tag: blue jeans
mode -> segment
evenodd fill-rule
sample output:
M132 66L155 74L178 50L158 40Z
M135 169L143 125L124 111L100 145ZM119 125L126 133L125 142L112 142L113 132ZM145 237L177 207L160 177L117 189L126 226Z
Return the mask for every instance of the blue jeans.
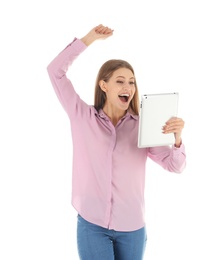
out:
M107 229L91 223L82 218L79 214L78 216L77 231L77 243L79 256L81 260L142 260L144 253L147 239L146 228L144 227L138 230L129 232L120 232L113 230Z

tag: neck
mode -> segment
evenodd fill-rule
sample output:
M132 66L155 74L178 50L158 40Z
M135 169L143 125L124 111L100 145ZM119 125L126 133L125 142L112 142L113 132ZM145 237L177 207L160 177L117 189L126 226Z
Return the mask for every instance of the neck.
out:
M111 109L107 106L104 106L103 110L105 114L109 117L114 126L116 126L119 121L126 113L126 111L122 110L117 110Z

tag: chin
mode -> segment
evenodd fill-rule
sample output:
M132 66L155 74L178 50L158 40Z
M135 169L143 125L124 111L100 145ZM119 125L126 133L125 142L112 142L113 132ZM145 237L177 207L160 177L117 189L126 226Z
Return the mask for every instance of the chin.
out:
M129 105L124 104L121 108L121 110L125 111L129 109Z

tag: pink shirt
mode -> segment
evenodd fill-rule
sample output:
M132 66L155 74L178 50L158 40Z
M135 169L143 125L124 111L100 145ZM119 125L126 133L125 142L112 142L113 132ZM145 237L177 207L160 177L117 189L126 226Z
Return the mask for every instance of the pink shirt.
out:
M87 47L81 40L75 38L73 42L66 47L48 66L48 73L58 98L70 118L73 147L72 204L79 214L88 221L106 228L113 229L119 231L132 231L143 227L145 223L144 216L144 194L146 161L148 157L168 171L179 173L185 168L185 152L183 143L180 148L167 146L163 147L145 148L138 148L137 146L139 117L128 112L118 123L115 128L105 113L101 109L99 112L91 105L86 104L75 91L71 82L66 75L68 68L72 63Z

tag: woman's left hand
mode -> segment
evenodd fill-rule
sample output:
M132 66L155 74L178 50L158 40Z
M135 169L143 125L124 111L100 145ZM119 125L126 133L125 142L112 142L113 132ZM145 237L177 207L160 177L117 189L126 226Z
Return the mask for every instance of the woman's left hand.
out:
M175 139L175 145L176 147L180 147L181 143L181 134L184 127L185 122L180 118L174 117L172 118L166 122L166 123L163 127L163 133L166 134L170 133L174 133Z

